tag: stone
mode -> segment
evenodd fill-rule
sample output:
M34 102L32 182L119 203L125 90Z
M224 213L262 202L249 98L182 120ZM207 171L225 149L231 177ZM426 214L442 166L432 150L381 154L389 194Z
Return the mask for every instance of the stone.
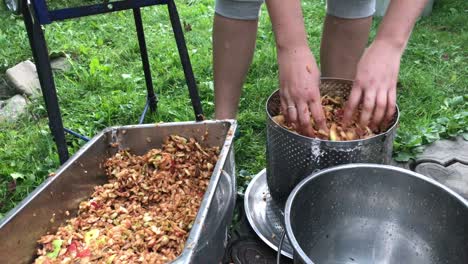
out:
M7 81L2 77L0 77L0 99L7 99L14 95L15 93L15 89L9 85Z
M416 159L416 163L432 162L437 163L444 166L455 161L463 163L468 164L468 141L465 140L460 136L453 139L438 140L427 147Z
M0 122L15 122L22 114L26 113L27 101L23 96L19 95L16 95L4 102L4 106L0 109Z
M71 69L71 65L67 57L58 57L56 58L51 60L51 66L53 70L58 71L66 72L70 70Z
M28 95L29 96L34 96L40 94L41 90L40 89L40 84L37 73L35 64L28 60L23 62L22 62L11 68L6 71L7 80L17 89L19 93Z
M446 167L436 163L426 162L416 166L416 172L432 178L456 192L461 195L468 200L468 165L463 164L458 162L452 164Z

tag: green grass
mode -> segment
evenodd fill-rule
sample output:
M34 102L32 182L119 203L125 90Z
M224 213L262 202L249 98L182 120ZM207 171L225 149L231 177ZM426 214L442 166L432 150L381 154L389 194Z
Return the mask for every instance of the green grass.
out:
M145 103L145 88L133 19L131 12L123 12L52 24L45 28L50 52L67 52L73 65L71 72L55 74L56 83L65 126L90 136L109 126L136 123ZM432 16L419 20L401 64L400 83L398 102L401 112L401 124L395 146L395 156L403 161L412 157L425 145L441 137L448 137L468 131L468 81L466 77L468 73L468 34L466 30L468 4L464 0L437 0ZM58 167L58 160L55 150L55 146L48 129L46 112L41 97L32 100L29 110L30 115L16 124L0 125L0 216L11 209ZM261 170L265 165L265 121L264 104L267 97L277 86L277 69L274 40L268 16L263 8L259 29L257 48L240 104L239 122L243 136L235 142L241 192L252 175ZM160 100L158 113L147 118L146 122L194 120L193 114L166 8L162 7L152 7L143 9L143 15L154 81ZM185 34L204 109L209 118L213 112L213 90L211 56L211 28L213 13L213 0L187 1L177 1L181 18L185 22L191 24L192 30ZM2 9L0 13L0 73L19 62L31 58L31 53L21 18L12 15ZM303 5L311 49L318 55L324 8L323 1L305 1ZM80 140L69 137L70 151L74 152L84 143ZM375 20L372 35L379 22Z

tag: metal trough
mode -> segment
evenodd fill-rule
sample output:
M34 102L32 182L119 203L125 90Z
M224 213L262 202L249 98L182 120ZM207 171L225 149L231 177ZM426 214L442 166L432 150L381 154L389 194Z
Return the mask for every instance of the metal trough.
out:
M73 217L77 213L78 204L89 197L93 191L93 187L107 182L102 163L122 148L129 148L134 154L143 154L153 148L160 147L166 137L175 134L185 137L192 137L201 141L202 137L206 137L205 144L211 146L220 146L220 155L198 213L182 254L171 263L218 263L222 260L227 242L227 231L233 215L236 193L234 156L232 146L233 135L236 127L235 121L179 122L173 123L129 126L113 127L105 129L84 146L59 169L54 177L50 177L15 208L0 222L0 262L6 264L30 263L34 261L38 239L47 232L53 232L69 218ZM66 210L70 212L70 216L65 215Z

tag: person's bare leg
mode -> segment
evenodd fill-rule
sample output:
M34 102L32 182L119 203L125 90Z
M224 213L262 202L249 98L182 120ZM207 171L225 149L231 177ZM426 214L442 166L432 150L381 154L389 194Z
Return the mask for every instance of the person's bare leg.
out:
M242 87L250 66L255 48L258 20L239 20L227 18L216 14L214 19L213 34L213 61L214 77L215 99L215 119L231 119L236 117Z
M366 47L368 41L370 29L372 24L372 16L364 18L352 19L345 19L336 17L331 15L327 15L325 20L321 44L320 56L321 58L321 72L323 77L329 77L349 79L354 79L356 71L357 64Z

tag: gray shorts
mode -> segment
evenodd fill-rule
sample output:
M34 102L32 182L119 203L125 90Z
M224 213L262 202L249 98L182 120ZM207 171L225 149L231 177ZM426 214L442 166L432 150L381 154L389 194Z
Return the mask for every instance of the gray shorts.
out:
M261 6L264 0L216 0L215 8L215 12L220 15L229 18L244 20L254 20L258 18ZM369 17L373 15L375 11L375 0L327 0L327 14L342 18L348 18L348 19ZM288 2L285 0L285 4ZM308 0L313 1L315 0Z

